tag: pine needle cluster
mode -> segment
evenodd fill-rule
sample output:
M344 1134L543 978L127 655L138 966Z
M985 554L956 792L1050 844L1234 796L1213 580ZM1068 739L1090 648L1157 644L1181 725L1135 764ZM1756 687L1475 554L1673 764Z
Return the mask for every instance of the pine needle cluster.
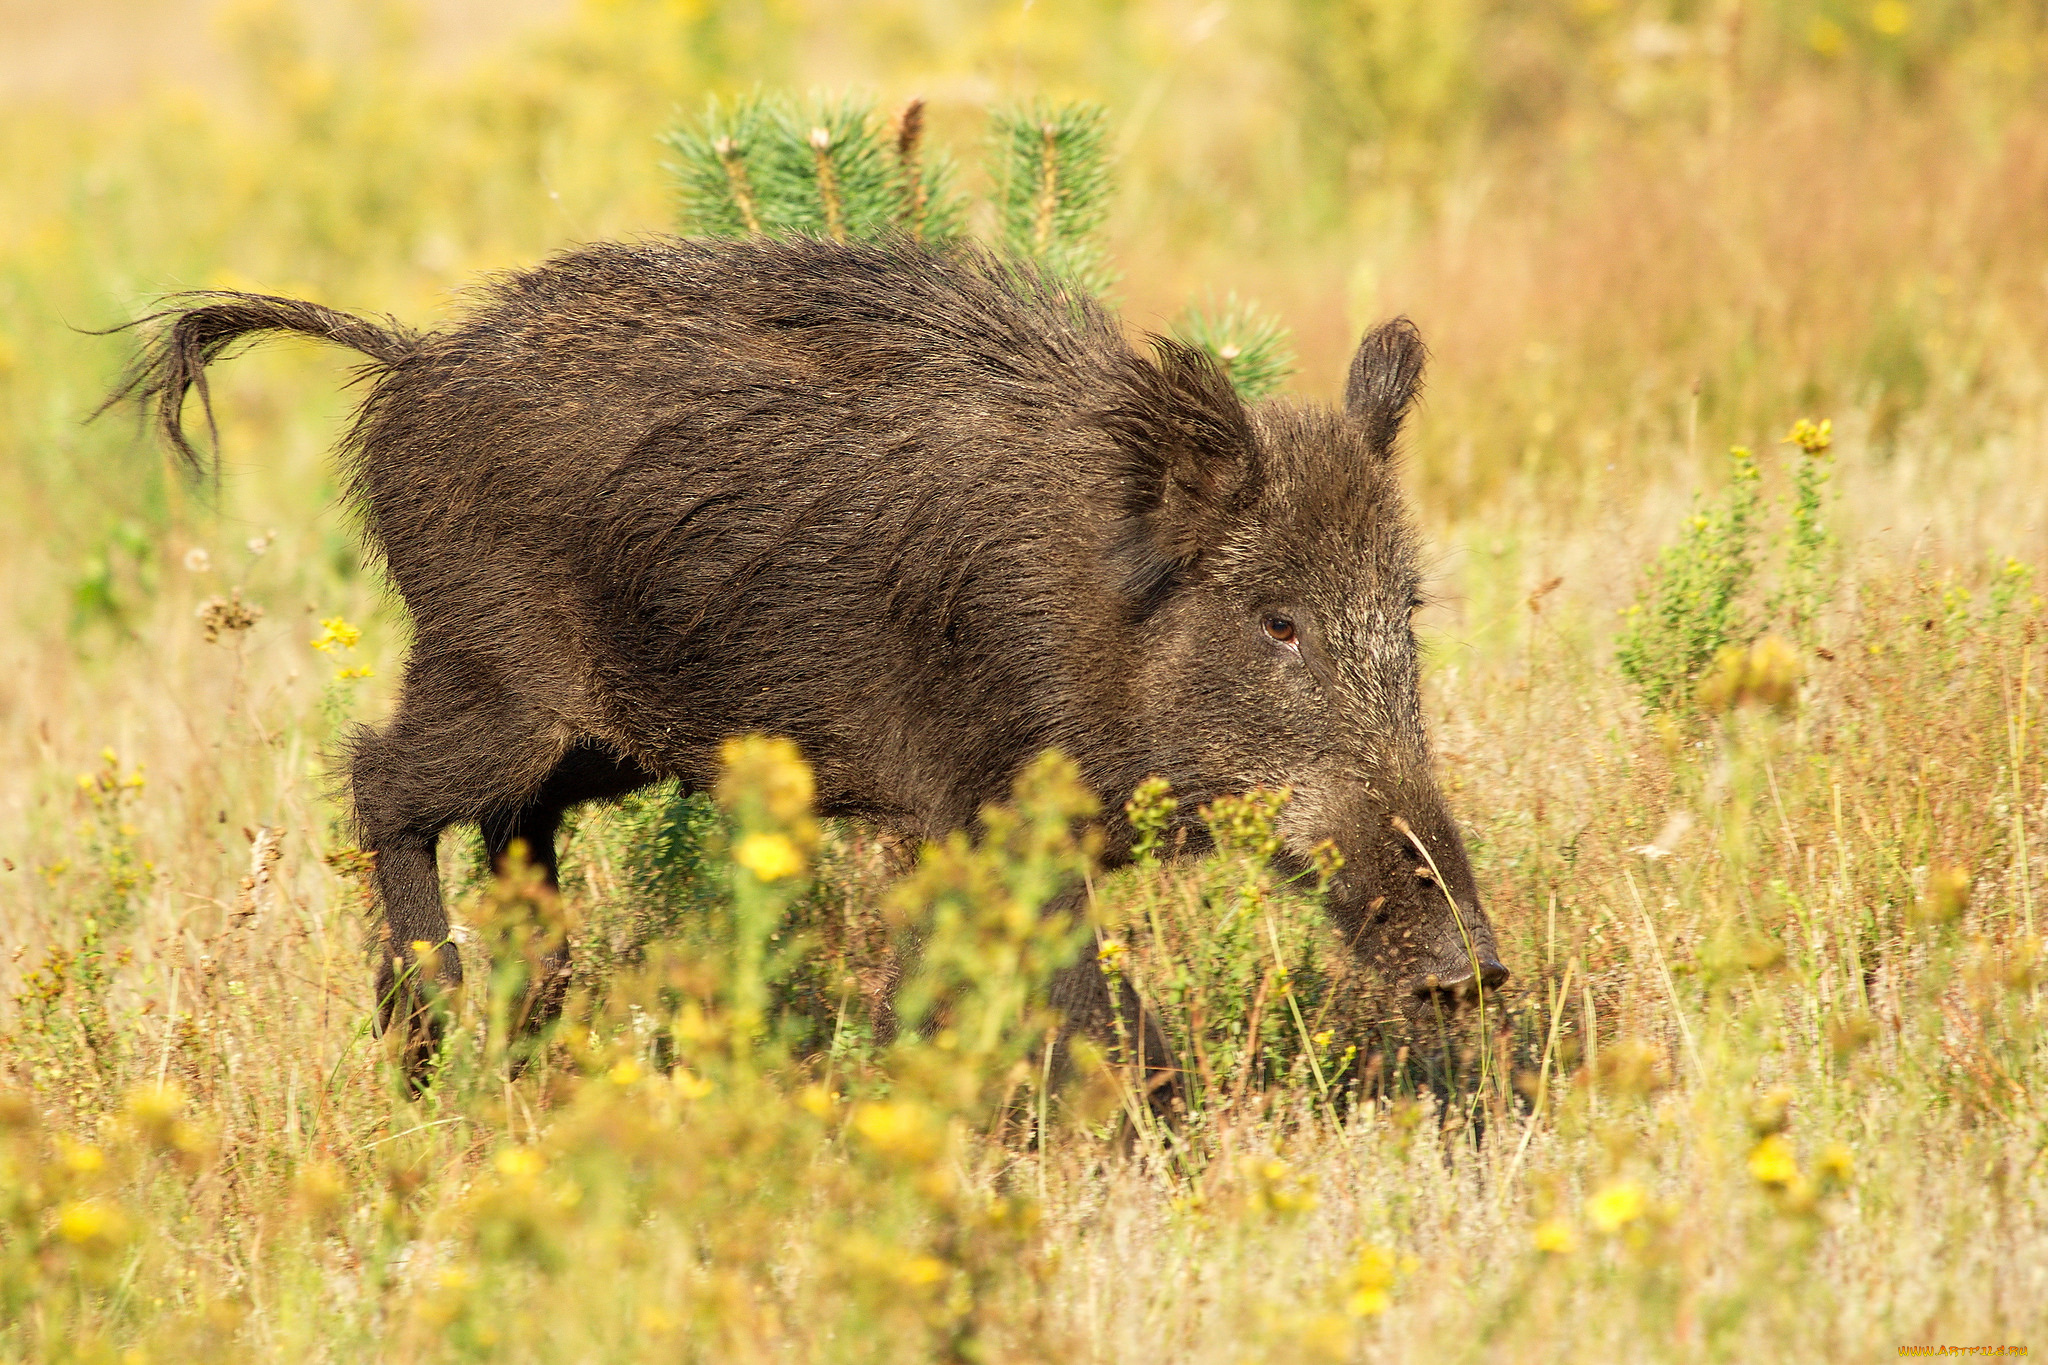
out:
M1112 186L1107 154L1107 114L1099 105L1037 102L995 112L991 120L990 153L1001 244L1012 254L1035 261L1093 293L1102 293L1113 281L1099 243Z
M1295 356L1284 324L1233 293L1223 299L1189 307L1174 324L1173 333L1179 341L1209 353L1245 400L1255 401L1275 393L1295 370Z
M966 203L953 187L954 169L949 159L924 147L924 103L912 100L891 128L880 121L872 105L850 99L819 100L806 107L776 97L754 96L727 104L714 99L698 122L675 130L662 139L676 157L667 165L678 183L683 230L698 236L722 237L807 235L839 241L873 241L891 233L933 243L955 239L964 232Z

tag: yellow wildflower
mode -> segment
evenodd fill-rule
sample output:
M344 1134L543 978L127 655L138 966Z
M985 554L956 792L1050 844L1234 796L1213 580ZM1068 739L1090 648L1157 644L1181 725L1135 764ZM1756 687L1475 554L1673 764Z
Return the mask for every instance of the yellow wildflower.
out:
M1586 1208L1588 1216L1595 1226L1605 1233L1613 1233L1642 1216L1646 1208L1646 1197L1641 1185L1629 1180L1618 1180L1611 1183L1587 1200Z
M1750 1105L1749 1120L1752 1131L1759 1139L1783 1132L1789 1126L1794 1093L1790 1087L1780 1085L1760 1094Z
M337 616L321 620L322 633L309 642L312 648L325 653L331 653L352 649L360 642L362 633L359 628L351 624L344 618Z
M852 1119L853 1129L879 1153L909 1163L920 1164L932 1161L939 1154L943 1132L934 1115L917 1103L892 1101L863 1103L855 1108Z
M329 1219L342 1208L350 1192L342 1169L332 1161L318 1160L302 1166L294 1178L293 1187L296 1198L307 1215L317 1221Z
M918 1288L929 1286L945 1278L947 1271L945 1264L937 1258L926 1254L910 1257L898 1270L898 1278L906 1285Z
M182 1091L174 1084L140 1086L129 1092L124 1101L124 1108L129 1118L145 1130L154 1131L164 1128L181 1116L186 1101Z
M1567 1255L1576 1249L1576 1235L1570 1224L1563 1219L1553 1218L1539 1223L1534 1230L1532 1238L1535 1249L1553 1255Z
M1384 1289L1360 1288L1353 1291L1346 1301L1346 1309L1353 1317L1369 1317L1384 1312L1390 1303L1390 1297Z
M127 1221L118 1209L97 1200L67 1202L60 1208L55 1231L62 1240L89 1253L99 1253L113 1250L126 1239Z
M190 1157L199 1155L207 1145L204 1135L182 1117L186 1103L184 1093L174 1085L143 1085L129 1092L124 1101L124 1111L134 1131L162 1150Z
M1752 1150L1747 1160L1748 1167L1752 1175L1759 1183L1772 1186L1788 1186L1799 1176L1796 1159L1790 1143L1781 1134L1773 1133L1764 1137Z
M74 1174L83 1176L98 1174L106 1166L105 1155L95 1146L66 1142L63 1153L63 1161L66 1168Z
M1352 1291L1346 1302L1347 1310L1354 1316L1363 1317L1376 1315L1384 1311L1390 1302L1388 1292L1393 1280L1393 1256L1385 1248L1368 1246L1362 1249L1352 1272Z
M803 869L803 858L796 846L786 835L758 832L742 837L734 851L734 861L764 883L799 874Z
M1819 454L1830 448L1832 443L1832 421L1828 418L1816 423L1806 419L1800 419L1794 423L1783 443L1797 445L1809 455Z
M544 1161L540 1154L530 1147L509 1147L499 1152L493 1164L500 1175L511 1180L529 1180L538 1176L544 1167Z
M1803 675L1803 666L1794 648L1777 635L1766 635L1747 648L1727 645L1718 651L1712 670L1700 683L1699 698L1711 710L1724 710L1747 704L1761 704L1782 712L1790 711L1796 702L1798 685Z
M1400 1275L1412 1273L1417 1264L1415 1256L1397 1253L1382 1246L1366 1244L1357 1248L1356 1257L1345 1279L1344 1309L1353 1317L1362 1318L1375 1316L1385 1311L1391 1303L1391 1291Z
M1316 1207L1317 1199L1314 1189L1314 1177L1297 1174L1289 1163L1276 1157L1266 1158L1251 1157L1241 1164L1253 1185L1248 1201L1251 1208L1273 1215L1288 1216L1304 1213Z
M744 798L758 799L771 819L791 826L809 818L814 794L814 776L794 743L786 738L755 736L729 738L720 749L725 772L718 781L718 797L729 805Z

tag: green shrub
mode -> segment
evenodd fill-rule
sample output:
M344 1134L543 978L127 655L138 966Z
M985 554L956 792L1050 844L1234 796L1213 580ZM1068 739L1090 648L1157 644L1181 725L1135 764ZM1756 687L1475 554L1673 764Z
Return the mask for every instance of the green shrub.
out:
M1732 448L1729 484L1716 503L1696 506L1677 542L1665 548L1646 574L1643 593L1627 610L1616 652L1617 663L1647 712L1682 712L1694 701L1702 680L1724 651L1748 646L1767 629L1780 626L1793 640L1811 648L1816 642L1817 622L1834 596L1836 540L1824 522L1826 488L1831 472L1832 424L1799 420L1783 442L1797 447L1775 558L1764 553L1764 504L1759 467L1748 448ZM1769 591L1758 597L1759 582L1767 582Z
M1690 700L1694 684L1722 647L1745 642L1754 635L1754 619L1745 595L1755 574L1760 496L1759 471L1748 448L1731 449L1730 485L1717 503L1694 509L1675 544L1664 549L1648 574L1644 596L1626 610L1626 624L1616 651L1620 670L1635 688L1647 711L1677 710Z

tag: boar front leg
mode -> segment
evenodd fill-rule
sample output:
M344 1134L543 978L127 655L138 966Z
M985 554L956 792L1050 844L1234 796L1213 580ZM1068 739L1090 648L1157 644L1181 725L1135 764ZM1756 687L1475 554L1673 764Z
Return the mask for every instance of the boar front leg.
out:
M1160 1021L1126 978L1106 976L1093 949L1084 949L1078 959L1052 977L1047 1002L1063 1016L1054 1061L1056 1074L1068 1071L1071 1039L1078 1033L1107 1047L1112 1061L1124 1067L1154 1114L1172 1123L1184 1107L1179 1065Z

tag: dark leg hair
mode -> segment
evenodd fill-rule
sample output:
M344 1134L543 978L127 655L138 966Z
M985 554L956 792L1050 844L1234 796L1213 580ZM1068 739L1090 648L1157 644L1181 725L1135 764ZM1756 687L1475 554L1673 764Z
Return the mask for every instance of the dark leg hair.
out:
M513 842L523 842L532 865L539 869L549 891L559 891L559 866L555 840L564 811L585 801L617 798L649 784L656 779L637 764L593 746L577 746L564 755L529 802L514 808L489 814L480 823L487 854L494 871L502 873ZM557 935L541 943L539 954L533 963L524 1002L515 1013L511 1027L515 1037L535 1034L559 1017L571 974L569 944Z
M462 986L462 969L441 896L435 859L437 837L449 824L479 819L489 811L515 806L542 787L564 752L558 721L529 706L500 684L494 671L468 658L414 652L396 714L384 730L360 732L353 747L352 784L359 841L375 858L374 883L383 912L384 934L375 944L378 1031L400 1028L404 1037L403 1063L409 1084L418 1090L439 1047L443 1024L430 996Z

